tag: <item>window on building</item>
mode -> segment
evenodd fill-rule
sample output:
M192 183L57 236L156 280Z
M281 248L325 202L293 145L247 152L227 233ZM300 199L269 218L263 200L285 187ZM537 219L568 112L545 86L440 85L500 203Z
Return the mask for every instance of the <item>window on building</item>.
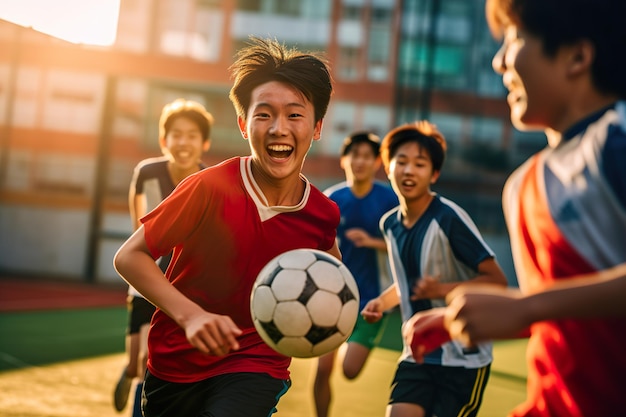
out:
M392 10L383 8L372 8L370 15L370 31L368 53L368 66L367 75L369 80L376 81L388 81L389 75L390 55L392 47L392 30L391 26L392 20Z
M125 0L120 2L120 8L117 33L115 45L118 48L139 53L144 53L148 51L149 45L149 37L152 13L151 8L154 3L150 0Z
M146 111L145 104L147 102L148 86L147 82L142 79L134 79L124 78L118 80L115 97L116 97L116 107L113 125L113 136L120 139L128 139L135 140L144 137Z
M216 8L213 1L180 0L161 0L158 4L157 11L156 32L156 48L161 52L169 55L184 56L203 61L213 62L219 60L224 18L222 9Z
M42 118L42 127L53 130L81 133L97 134L101 126L101 114L104 102L106 83L105 75L73 72L74 71L52 70L47 73L43 91L44 104Z
M20 127L31 128L38 127L39 109L38 103L39 97L39 93L42 89L43 83L43 70L39 68L23 66L18 69L16 81L14 105L11 122L13 126Z
M337 65L338 77L343 80L349 81L358 79L360 74L360 49L353 47L341 47L339 53L339 59Z

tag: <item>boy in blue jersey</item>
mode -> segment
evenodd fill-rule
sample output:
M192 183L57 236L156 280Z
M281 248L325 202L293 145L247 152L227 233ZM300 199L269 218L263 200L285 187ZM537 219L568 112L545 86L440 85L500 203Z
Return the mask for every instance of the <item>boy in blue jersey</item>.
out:
M400 202L400 207L385 214L380 223L387 245L394 283L378 297L370 301L361 312L367 321L379 320L383 312L399 303L404 325L418 312L444 305L445 295L462 283L479 283L506 286L507 281L491 250L485 243L476 227L466 212L454 203L431 191L431 186L439 178L446 151L445 139L433 125L425 121L398 126L386 135L381 146L381 154L385 169ZM387 413L389 417L456 416L476 416L489 375L492 353L491 343L486 343L467 349L454 340L445 344L425 357L422 363L416 363L410 346L405 343L393 384Z
M359 287L361 308L371 299L376 297L388 284L388 265L385 253L386 247L379 228L379 221L383 214L398 205L398 200L392 189L375 178L381 166L380 151L380 138L369 132L357 132L345 137L342 147L340 163L345 172L346 180L327 189L324 193L339 206L341 220L337 230L337 239L344 263L352 273ZM349 379L354 379L359 375L371 351L379 342L385 327L386 319L370 324L359 318L345 348L343 359L343 373ZM333 351L319 358L314 385L315 404L318 417L327 417L331 402L331 392L330 379L337 353Z

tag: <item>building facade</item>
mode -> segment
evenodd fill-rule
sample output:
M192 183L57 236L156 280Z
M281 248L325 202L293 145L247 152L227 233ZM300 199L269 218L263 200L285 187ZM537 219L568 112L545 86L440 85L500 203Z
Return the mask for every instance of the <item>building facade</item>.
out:
M501 220L500 193L506 173L530 152L545 143L541 136L517 133L510 126L502 83L490 68L491 57L497 48L484 23L483 0L121 0L116 42L111 47L93 47L67 43L0 19L0 271L66 277L91 281L120 281L112 267L112 256L130 231L127 197L132 170L140 159L158 155L158 117L164 104L180 96L201 102L215 117L211 151L204 158L210 164L237 154L247 154L248 146L238 131L234 109L228 98L231 81L227 72L237 50L253 35L272 37L300 49L323 52L332 67L335 89L324 124L322 140L313 145L304 174L321 189L344 178L337 159L342 138L356 129L368 129L382 135L397 124L427 117L437 124L450 143L450 155L437 191L458 201L477 219L478 226L508 249Z

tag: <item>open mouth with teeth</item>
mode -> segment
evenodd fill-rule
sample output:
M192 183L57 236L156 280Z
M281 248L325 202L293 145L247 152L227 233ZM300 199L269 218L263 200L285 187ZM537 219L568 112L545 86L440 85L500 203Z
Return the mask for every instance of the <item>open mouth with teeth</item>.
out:
M274 158L285 158L289 157L292 153L293 151L293 147L286 145L271 145L267 147L267 150L270 156Z

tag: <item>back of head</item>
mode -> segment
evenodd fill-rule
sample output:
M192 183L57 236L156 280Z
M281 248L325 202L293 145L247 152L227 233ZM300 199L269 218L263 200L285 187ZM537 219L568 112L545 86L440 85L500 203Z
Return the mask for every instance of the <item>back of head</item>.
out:
M376 135L370 132L356 132L344 138L341 149L341 156L346 156L351 150L354 145L360 143L366 143L372 148L373 154L377 157L380 153L380 138Z
M549 55L554 55L560 46L572 44L585 39L594 45L595 55L591 70L594 84L600 93L617 95L626 99L626 78L622 74L626 66L626 54L622 51L626 46L626 0L487 0L486 7L487 20L494 36L501 37L503 27L511 23L542 39L545 52Z
M200 103L190 100L179 98L164 106L159 121L159 135L161 139L166 137L174 121L181 116L189 119L196 123L202 134L203 141L208 141L210 138L212 126L214 122L214 118Z
M275 40L252 37L248 46L238 51L236 60L230 68L234 83L229 96L239 117L245 119L248 111L252 91L259 85L272 81L282 82L291 85L301 92L313 104L315 111L315 121L321 120L326 113L332 90L332 83L329 69L325 61L313 53L305 53L289 48Z
M407 143L414 142L427 151L431 159L434 171L441 171L447 149L447 145L444 137L433 124L427 121L416 121L416 122L404 124L393 129L383 138L381 145L381 157L386 171L389 171L390 162L396 154L399 147Z

